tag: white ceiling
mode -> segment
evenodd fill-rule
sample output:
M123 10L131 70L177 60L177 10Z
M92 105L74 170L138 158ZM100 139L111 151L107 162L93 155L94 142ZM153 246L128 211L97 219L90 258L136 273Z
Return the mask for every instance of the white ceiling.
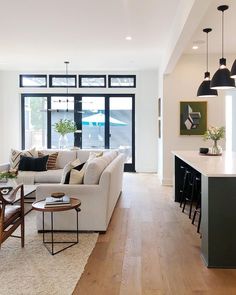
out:
M126 70L156 68L164 51L174 23L176 12L180 10L187 0L66 0L42 0L38 1L28 0L0 0L0 69L15 70L59 70L64 69L64 60L70 60L70 70ZM133 36L131 41L124 40L127 35Z
M207 27L212 28L212 32L209 35L209 53L221 54L221 12L216 9L220 5L229 5L229 9L225 11L224 16L224 42L225 54L229 53L234 54L236 53L236 40L234 31L236 26L236 0L223 0L225 1L214 0L210 6L188 45L185 52L191 54L201 54L206 52L206 34L202 30ZM199 50L193 50L192 48L193 44L199 41L205 41L199 45Z

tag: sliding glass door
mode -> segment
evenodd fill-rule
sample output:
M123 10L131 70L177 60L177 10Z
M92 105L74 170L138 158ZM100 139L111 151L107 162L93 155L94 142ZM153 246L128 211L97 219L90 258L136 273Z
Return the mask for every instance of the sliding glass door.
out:
M126 158L126 164L132 164L133 160L132 159L132 154L133 146L132 137L133 139L132 132L132 108L133 110L132 103L132 97L126 96L128 97L119 97L113 96L115 97L110 97L110 103L109 101L110 111L109 121L110 135L110 148L114 149L118 149L125 154Z
M105 96L96 96L98 97L88 96L86 97L82 96L80 100L82 107L82 148L105 148Z
M97 149L99 148L116 149L124 153L126 157L125 167L125 171L135 171L135 150L134 127L134 95L125 95L121 94L117 95L97 95L86 94L82 95L78 95L78 100L80 104L80 110L82 114L81 118L81 122L75 122L81 124L82 132L80 135L81 139L75 144L83 148L92 148Z
M121 94L102 94L70 94L69 96L65 94L22 94L22 147L27 149L33 146L39 149L44 148L59 148L59 135L54 129L54 124L61 119L67 119L75 121L77 128L77 132L68 134L68 148L75 146L86 149L116 149L124 153L126 157L125 167L125 171L135 171L135 149L134 128L135 124L134 111L134 100L135 96L132 94L127 95Z
M74 96L65 97L65 96L56 95L50 97L50 110L49 108L50 113L51 133L50 131L51 137L51 148L59 148L59 140L60 134L54 130L54 124L58 122L59 122L60 119L65 119L74 121ZM73 147L74 145L74 134L70 132L67 136L68 143L68 147Z
M47 97L43 96L26 96L24 102L22 109L22 142L24 142L24 148L28 149L32 147L41 148L47 148L47 112L48 104Z

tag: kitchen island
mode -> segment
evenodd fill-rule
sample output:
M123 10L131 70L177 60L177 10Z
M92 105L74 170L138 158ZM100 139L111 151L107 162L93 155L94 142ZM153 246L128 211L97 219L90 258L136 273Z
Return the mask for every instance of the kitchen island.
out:
M201 225L201 232L202 236L201 243L201 254L207 267L226 268L236 268L236 152L225 152L220 156L213 156L201 154L196 151L173 151L174 159L174 193L175 201L179 201L182 187L183 167L190 167L201 174L201 210L202 214Z

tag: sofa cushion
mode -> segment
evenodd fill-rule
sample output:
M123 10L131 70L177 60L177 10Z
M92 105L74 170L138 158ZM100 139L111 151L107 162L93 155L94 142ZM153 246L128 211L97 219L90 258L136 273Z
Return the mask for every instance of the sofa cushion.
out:
M76 160L76 151L59 151L58 157L57 160L56 167L61 169L65 167L66 164L72 161Z
M84 176L84 184L98 184L99 182L100 177L103 171L112 161L117 155L117 151L111 151L103 154L103 156L94 158L94 159L89 162L86 168Z
M77 151L77 158L79 158L81 162L82 163L88 160L89 158L92 154L95 154L95 156L102 156L104 152L103 150L90 150L80 149L78 150Z
M29 157L23 156L21 155L19 164L18 169L21 171L46 171L47 169L47 165L48 157L49 157L48 155L40 158Z
M36 172L34 175L34 179L35 183L60 183L61 177L62 177L62 173L63 169L53 169L55 170L51 170L40 172Z
M53 153L58 152L58 155L56 163L56 169L63 169L67 163L68 163L75 160L76 158L76 151L60 150L52 150L49 149L45 150L40 150L40 152L44 153L49 155Z
M20 160L20 156L35 157L39 156L38 155L38 154L34 147L33 149L29 150L25 150L21 151L13 149L11 149L10 161L10 165L12 169L18 169L19 164Z
M45 154L40 151L39 150L38 155L39 157L43 157L47 155L48 155L47 167L47 171L48 170L56 169L56 163L58 155L58 152L56 152L49 154L47 153Z
M102 159L102 157L100 158L96 158L90 161L86 168L84 176L84 184L98 184L102 171L106 168L107 164L107 162Z

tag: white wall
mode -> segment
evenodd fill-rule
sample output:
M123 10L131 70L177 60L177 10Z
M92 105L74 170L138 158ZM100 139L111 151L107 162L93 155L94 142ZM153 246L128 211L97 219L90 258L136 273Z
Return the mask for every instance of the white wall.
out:
M84 72L79 74L136 74L137 79L136 83L137 85L136 89L121 89L107 89L69 89L70 93L135 93L135 107L136 127L135 131L136 139L135 145L136 151L136 172L157 172L157 103L158 75L157 71L143 71L141 72L131 72L133 73L123 72ZM42 93L46 92L55 93L61 93L65 92L65 89L47 88L48 89L19 88L18 72L8 71L0 72L0 99L1 103L0 114L1 119L0 130L1 139L0 146L0 163L8 161L10 149L13 148L21 149L21 121L20 98L20 93ZM79 73L73 72L72 74L77 74ZM56 73L52 71L49 73Z
M205 68L205 55L183 55L172 73L164 78L163 116L163 156L162 183L166 185L172 184L173 168L172 156L171 151L176 150L197 150L201 147L208 147L211 145L211 141L205 142L203 141L202 136L180 136L179 118L180 108L180 101L208 101L208 119L207 117L208 126L225 126L225 105L224 92L219 90L219 96L215 98L202 99L196 98L196 93L199 86L203 79ZM210 56L210 65L211 77L218 67L218 56ZM233 59L233 55L231 58L227 57L228 65L231 66ZM224 142L220 144L224 147Z

